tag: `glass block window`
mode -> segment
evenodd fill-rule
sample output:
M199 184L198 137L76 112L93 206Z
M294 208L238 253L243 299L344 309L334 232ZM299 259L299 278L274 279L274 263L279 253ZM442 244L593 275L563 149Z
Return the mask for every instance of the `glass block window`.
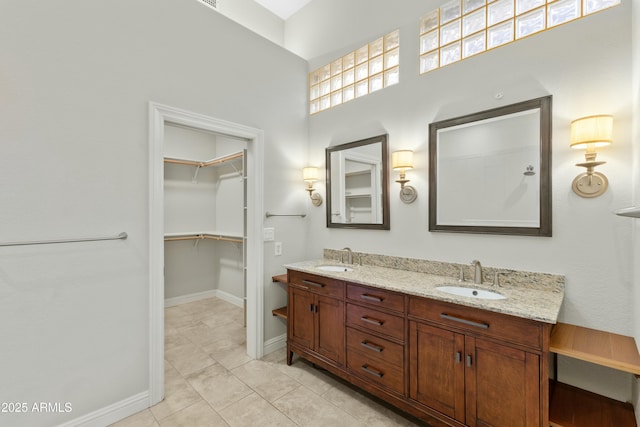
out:
M360 48L317 69L309 74L309 109L311 115L366 95L395 84L399 83L399 29L375 40Z
M451 0L422 17L420 21L420 73L422 74L517 40L574 20L619 4L621 0Z

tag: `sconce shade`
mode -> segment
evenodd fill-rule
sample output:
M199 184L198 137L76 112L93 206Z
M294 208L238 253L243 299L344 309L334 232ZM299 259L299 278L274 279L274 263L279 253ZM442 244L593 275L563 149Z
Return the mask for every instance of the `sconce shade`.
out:
M571 128L570 147L576 149L591 149L610 145L612 141L613 117L610 115L595 115L578 119L571 122Z
M411 169L413 168L413 151L409 150L400 150L392 153L392 167L394 170Z
M303 169L303 180L313 182L318 181L318 168L314 167L306 167L304 168Z

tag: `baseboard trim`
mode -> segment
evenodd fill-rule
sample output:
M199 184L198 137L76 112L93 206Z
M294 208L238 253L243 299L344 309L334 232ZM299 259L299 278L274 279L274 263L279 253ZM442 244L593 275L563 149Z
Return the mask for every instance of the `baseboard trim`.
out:
M196 293L175 297L165 299L165 308L170 307L181 304L198 301L199 300L215 297L217 296L217 290L210 290L212 291L207 291Z
M273 338L264 342L264 355L266 355L276 351L282 348L286 347L286 334Z
M144 410L149 407L149 392L145 391L121 401L62 424L57 427L100 427L107 426L130 416Z
M216 290L216 294L217 298L221 299L230 303L236 306L243 308L244 306L244 298L241 298L226 292L220 290Z

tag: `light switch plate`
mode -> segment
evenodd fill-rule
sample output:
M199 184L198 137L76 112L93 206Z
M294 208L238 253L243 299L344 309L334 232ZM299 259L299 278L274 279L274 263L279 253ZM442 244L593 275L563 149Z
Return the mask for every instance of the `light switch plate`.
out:
M282 254L282 242L275 242L274 247L274 252L275 256L281 256Z
M264 228L263 231L263 241L274 241L275 235L275 228Z

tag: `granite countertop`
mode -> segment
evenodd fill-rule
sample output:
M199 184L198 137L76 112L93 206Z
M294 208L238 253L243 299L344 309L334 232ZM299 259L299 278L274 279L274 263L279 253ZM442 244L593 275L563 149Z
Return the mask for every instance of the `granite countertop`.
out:
M351 282L433 299L487 310L552 324L556 323L564 295L563 289L551 289L543 287L539 289L534 286L519 286L505 285L501 287L496 287L486 283L481 285L470 282L459 282L452 277L367 265L350 265L340 264L333 260L320 259L316 260L285 264L285 268ZM507 299L499 300L490 300L459 296L440 291L434 288L441 285L461 286L494 291L504 295ZM336 272L320 270L316 267L321 265L343 265L353 268L352 272Z

